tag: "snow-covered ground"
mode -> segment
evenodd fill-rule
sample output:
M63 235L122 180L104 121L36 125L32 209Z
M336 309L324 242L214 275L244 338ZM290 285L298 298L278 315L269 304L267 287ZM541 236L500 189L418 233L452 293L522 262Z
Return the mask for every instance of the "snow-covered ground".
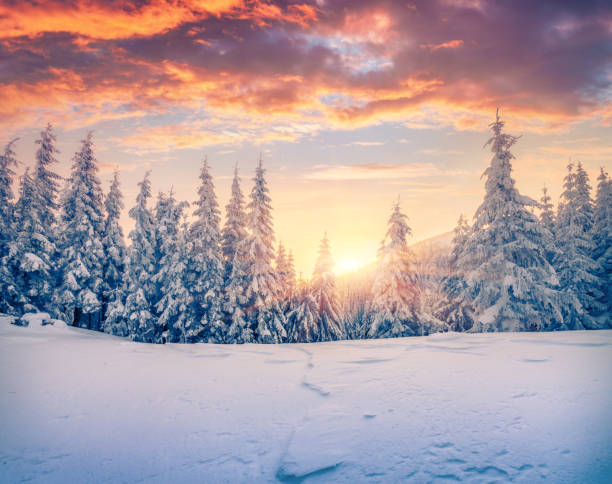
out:
M612 331L524 334L442 334L419 338L268 346L172 345L158 346L134 343L107 335L61 326L14 327L0 319L0 482L277 482L379 482L412 481L527 482L612 482Z

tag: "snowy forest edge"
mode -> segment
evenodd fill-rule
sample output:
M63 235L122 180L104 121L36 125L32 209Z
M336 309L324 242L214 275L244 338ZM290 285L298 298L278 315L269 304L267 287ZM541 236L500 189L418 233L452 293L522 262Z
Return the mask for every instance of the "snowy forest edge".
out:
M612 182L602 167L593 198L589 178L581 163L569 164L559 205L555 209L545 189L540 202L520 194L512 177L512 147L518 138L504 132L504 122L497 116L491 126L491 161L484 173L485 195L471 222L461 215L449 250L418 258L407 243L412 231L398 201L393 206L374 272L339 284L334 274L329 239L323 238L312 277L307 281L296 278L291 251L275 243L270 198L261 157L247 201L236 168L223 222L207 160L203 162L193 217L187 222L188 203L176 200L173 193L160 193L153 205L149 173L140 183L135 206L128 211L135 224L127 245L118 219L124 206L117 172L106 195L102 191L91 132L73 158L71 176L64 181L52 169L57 160L56 138L50 125L41 133L33 169L20 177L17 198L12 191L16 162L13 139L0 156L0 312L14 316L14 323L27 325L26 313L44 311L75 326L105 332L143 342L281 343L412 336L447 331L542 331L611 328L612 301Z

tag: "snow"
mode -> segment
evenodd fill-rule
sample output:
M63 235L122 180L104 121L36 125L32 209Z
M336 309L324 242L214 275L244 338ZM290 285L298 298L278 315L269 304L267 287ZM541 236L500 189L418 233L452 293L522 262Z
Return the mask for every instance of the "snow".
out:
M9 324L9 318L0 318L0 482L204 482L387 482L408 481L533 482L546 478L554 482L610 482L612 475L612 381L609 370L612 359L612 331L543 333L437 334L425 337L304 344L258 345L149 345L63 325L19 327Z

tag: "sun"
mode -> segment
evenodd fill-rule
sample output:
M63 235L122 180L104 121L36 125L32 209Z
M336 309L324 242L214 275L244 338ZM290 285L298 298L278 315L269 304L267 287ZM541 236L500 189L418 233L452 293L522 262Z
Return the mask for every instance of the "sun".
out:
M336 264L335 271L338 274L344 274L356 271L364 265L358 261L354 259L342 259Z

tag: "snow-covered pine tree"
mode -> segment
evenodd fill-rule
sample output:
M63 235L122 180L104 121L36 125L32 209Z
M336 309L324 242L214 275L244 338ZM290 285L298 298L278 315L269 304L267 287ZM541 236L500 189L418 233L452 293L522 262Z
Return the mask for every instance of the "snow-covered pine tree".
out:
M39 211L39 217L42 228L45 232L45 236L49 237L53 234L56 227L56 211L59 207L57 201L61 176L51 170L50 167L59 161L54 156L59 152L55 146L56 138L53 132L52 124L48 124L45 130L41 132L41 138L35 142L40 145L36 155L36 160L34 170L34 183L36 187L35 205L31 208Z
M414 261L414 256L407 243L407 237L411 235L411 230L408 225L406 215L401 212L399 201L393 205L392 213L389 219L387 233L381 244L378 255L378 267L372 290L373 298L369 305L369 315L364 336L368 338L383 338L419 335L425 333L420 316L420 297L415 273L413 269Z
M159 315L159 322L163 329L167 341L185 343L197 341L200 326L194 318L197 312L193 298L186 286L187 267L188 261L185 237L188 229L186 222L181 222L184 218L184 212L188 205L186 202L177 202L172 192L166 196L160 197L156 213L158 246L157 251L160 256L157 266L158 270L153 279L157 284L159 292L159 299L156 305L156 310ZM192 335L193 327L198 329L196 333Z
M602 309L601 319L607 320L607 327L612 326L612 181L602 167L598 180L598 184L595 205L594 221L592 229L593 251L593 257L599 266L602 291L602 296L601 303L606 307Z
M518 138L503 132L504 123L497 113L495 122L490 125L493 132L492 138L487 142L493 153L490 165L484 172L486 194L482 203L475 213L472 230L457 263L457 268L464 276L466 285L464 299L474 307L475 312L474 325L470 331L519 331L569 329L581 326L579 322L564 321L566 297L557 289L557 277L546 257L546 230L527 207L537 206L537 202L519 194L511 174L512 147Z
M174 251L177 241L177 235L179 231L180 222L186 203L182 203L177 212L177 203L172 188L168 194L159 191L156 204L153 210L154 244L154 270L152 278L154 285L154 293L150 296L149 300L157 317L161 312L157 310L158 304L162 297L163 288L166 282L166 274L169 269L168 251Z
M15 156L14 147L17 139L13 139L5 146L4 151L0 156L0 257L4 257L7 253L8 249L8 243L14 239L14 208L13 203L14 195L12 189L12 185L15 174L12 167L16 167L18 162Z
M278 275L280 287L280 296L282 300L287 300L290 296L291 289L290 272L288 254L282 242L279 243L275 259L275 266L277 275Z
M55 212L58 207L57 198L60 176L50 170L50 166L57 162L56 158L55 137L51 125L47 125L46 129L41 132L41 138L35 142L41 146L37 150L33 177L26 173L22 179L18 208L17 237L16 249L11 262L12 270L19 289L22 311L38 311L45 310L55 313L58 311L52 301L56 284L55 263L57 259L56 234L57 222Z
M240 184L240 179L238 173L238 166L236 165L232 184L230 201L226 206L226 221L222 231L222 251L225 261L225 273L223 303L223 312L227 330L225 342L230 343L246 343L253 342L253 333L244 314L244 306L246 302L245 289L245 272L247 265L246 245L247 231L247 216L245 212L244 199Z
M226 206L226 220L222 232L222 239L221 243L222 253L226 263L226 276L229 277L232 271L233 261L240 243L245 240L247 233L247 221L244 206L244 198L240 184L240 179L237 164L234 169L234 175L232 183L230 200Z
M318 326L317 330L316 341L331 341L341 339L345 337L344 327L341 315L341 310L336 287L336 280L333 271L334 262L331 254L329 242L326 232L320 244L319 252L314 271L313 276L310 282L310 291L316 303L317 311L316 315Z
M224 342L226 330L222 313L222 300L225 268L221 251L220 216L212 178L206 157L203 162L200 174L201 185L198 191L199 198L195 203L194 220L190 227L187 242L189 261L187 278L189 291L198 307L192 323L194 326L188 328L188 332L201 341L218 342Z
M152 278L155 272L155 233L152 213L148 206L148 201L151 197L150 172L147 172L143 180L138 185L140 189L136 199L136 205L129 211L129 215L135 222L134 228L129 235L131 242L128 252L128 288L126 300L124 317L127 323L129 337L133 340L152 343L163 343L162 327L155 316L151 301L155 294L155 285Z
M564 180L564 188L558 210L556 228L556 243L558 250L554 260L554 264L562 287L566 292L575 294L583 311L578 310L578 315L582 320L584 326L591 329L599 327L598 322L591 317L603 311L601 284L598 274L599 266L593 258L593 244L591 230L594 212L588 176L580 163L575 170L572 162L568 166L568 173Z
M295 289L296 283L296 272L294 262L294 258L291 248L288 253L287 260L287 271L286 282L288 285L290 293Z
M281 343L286 336L285 325L285 316L279 306L278 295L280 290L277 276L272 266L272 262L274 258L274 237L271 210L271 201L265 178L265 170L262 165L261 155L254 178L254 185L250 195L250 202L248 206L248 226L250 233L245 241L244 252L246 256L246 265L244 269L245 306L245 316L254 334L256 341L262 343Z
M246 292L247 274L247 270L249 266L249 259L246 251L247 247L245 239L238 247L234 255L232 266L232 270L226 281L224 292L224 308L225 319L228 327L226 339L226 343L235 343L240 344L255 342L254 333L246 314L245 315L247 300Z
M320 329L319 306L308 283L301 280L296 287L292 301L291 308L287 315L287 341L292 343L305 342L314 342L320 340Z
M469 237L471 229L466 218L461 214L458 220L454 233L451 252L448 261L448 274L444 279L442 283L443 293L443 297L435 313L437 317L448 324L450 330L455 331L467 331L473 326L473 309L464 299L466 287L466 283L463 274L458 270L457 265L459 258Z
M546 187L544 185L543 190L543 194L540 200L540 216L539 218L541 223L546 230L545 235L546 250L547 260L552 264L557 253L557 249L555 239L555 216L552 203Z
M9 260L11 253L16 250L16 228L14 218L14 208L12 185L15 174L13 167L17 166L17 161L13 147L17 139L12 139L5 147L4 151L0 156L0 313L16 314L18 309L14 305L18 296L18 291L13 273L9 268Z
M104 288L103 273L104 250L102 241L104 229L103 198L100 182L97 175L98 169L97 162L93 150L93 133L90 131L82 142L82 148L74 155L71 175L61 200L60 233L58 240L60 283L57 292L57 304L69 323L79 327L96 330L102 330L102 297Z
M553 234L555 229L555 220L554 207L551 202L551 198L545 185L542 190L543 194L540 200L540 220L545 227Z
M284 281L287 271L287 255L284 246L280 240L278 246L275 258L275 266L277 274L278 275L282 285L284 285Z
M53 281L50 265L45 261L48 257L42 258L35 254L40 245L44 245L46 249L40 252L43 257L52 249L46 246L51 243L44 237L40 236L42 229L37 211L30 210L36 196L34 181L28 168L20 179L19 198L15 207L15 216L16 238L15 244L8 257L7 264L8 269L11 274L17 289L11 304L20 313L34 311L40 309L34 304L45 301L37 296L40 294L51 295L50 281Z
M126 264L127 250L120 221L121 212L124 207L123 198L120 188L118 171L115 170L109 191L104 202L106 214L104 225L103 242L104 257L103 264L103 295L104 331L119 336L127 336L128 330L126 322L123 316L126 290Z

